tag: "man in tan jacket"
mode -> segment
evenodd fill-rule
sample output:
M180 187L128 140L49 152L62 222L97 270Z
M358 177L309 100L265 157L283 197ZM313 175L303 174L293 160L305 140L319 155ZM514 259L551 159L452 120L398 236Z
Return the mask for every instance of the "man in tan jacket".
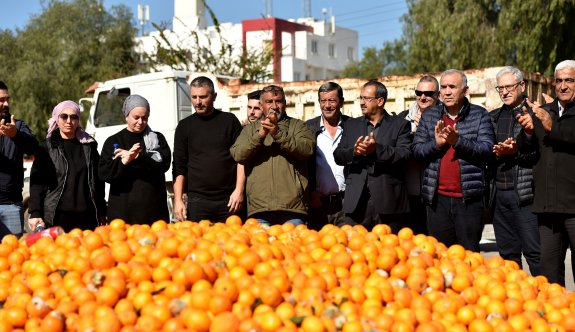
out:
M304 223L307 216L308 204L308 170L307 159L313 154L315 147L315 138L303 121L289 117L285 112L286 104L285 94L282 88L273 84L264 88L261 95L261 103L263 110L263 118L245 126L230 151L233 158L239 163L244 165L247 176L247 183L246 188L248 203L248 216L257 219L262 223L269 225L289 222L297 225Z

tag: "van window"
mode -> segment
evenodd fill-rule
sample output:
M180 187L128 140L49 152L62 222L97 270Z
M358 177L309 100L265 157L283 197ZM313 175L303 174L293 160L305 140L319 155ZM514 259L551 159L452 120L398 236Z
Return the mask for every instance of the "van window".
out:
M125 100L130 94L130 88L113 89L112 90L100 92L97 99L98 100L94 116L94 123L97 128L102 127L112 126L125 124L125 119L122 113L122 107Z
M190 87L188 83L187 83L185 79L178 79L177 84L177 91L178 113L178 121L183 119L192 114L192 109L190 93Z

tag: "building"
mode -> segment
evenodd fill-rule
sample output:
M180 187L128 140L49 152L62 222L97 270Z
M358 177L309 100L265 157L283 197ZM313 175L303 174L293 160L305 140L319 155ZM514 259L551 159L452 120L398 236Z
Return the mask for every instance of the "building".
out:
M358 35L357 31L337 26L333 15L328 18L325 11L321 20L308 17L288 20L271 17L242 20L240 24L222 23L218 26L219 30L214 26L207 26L204 3L202 0L174 0L173 31L156 31L137 39L137 53L151 55L156 53L158 40L163 46L162 33L170 44L180 49L194 49L197 43L217 53L223 42L233 46L232 57L237 59L243 56L244 50L256 50L272 49L274 59L268 68L273 77L273 82L286 82L333 79L339 77L343 69L352 62L358 60ZM187 70L195 70L192 65Z
M284 89L287 101L286 110L288 115L305 121L321 114L317 93L318 86L330 80L313 80L298 82L284 82L280 84ZM217 82L216 87L218 94L215 107L226 112L232 112L242 121L246 118L247 94L252 91L263 88L266 84L242 84L241 80L218 77L210 74L205 74ZM501 106L502 103L496 90L496 73L503 67L489 67L489 68L469 70L464 71L467 77L469 87L467 96L471 103L483 106L489 111ZM386 85L388 96L385 107L388 112L397 114L409 108L416 100L414 92L417 83L423 74L409 76L382 76L378 80ZM367 80L350 78L332 79L344 89L344 98L343 113L353 117L361 116L361 108L358 99L362 86ZM554 96L553 81L551 77L546 77L538 73L524 72L526 87L526 95L543 104L542 93ZM439 80L441 73L431 73Z

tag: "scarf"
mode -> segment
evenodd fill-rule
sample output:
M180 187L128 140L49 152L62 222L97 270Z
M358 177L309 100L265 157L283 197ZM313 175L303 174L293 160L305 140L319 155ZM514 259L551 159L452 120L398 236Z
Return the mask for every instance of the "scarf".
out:
M146 126L143 132L143 135L146 151L154 161L158 162L162 162L162 157L158 150L160 146L157 134L151 130L150 126ZM147 109L148 115L150 112L150 106L148 101L143 97L139 95L130 95L125 100L122 108L122 112L126 118L132 110L137 107L143 107Z
M57 124L59 116L65 109L72 109L80 118L80 109L78 104L69 100L61 102L55 106L52 113L52 117L49 119L48 124L49 128L48 129L46 138L50 138L53 132L58 128L58 124ZM82 144L88 144L96 141L94 138L83 130L79 123L75 135L77 140Z

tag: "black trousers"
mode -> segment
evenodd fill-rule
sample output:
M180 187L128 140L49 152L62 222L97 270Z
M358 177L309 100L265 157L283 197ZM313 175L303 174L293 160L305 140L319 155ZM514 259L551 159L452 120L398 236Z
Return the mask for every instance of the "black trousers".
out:
M353 213L346 213L343 223L351 225L362 224L367 230L371 230L376 224L385 224L390 226L392 233L397 234L401 228L406 227L406 219L408 218L408 214L379 214L376 208L377 202L373 201L368 189L365 187L357 205Z
M531 212L532 205L520 206L518 203L517 195L514 190L497 190L494 199L494 207L493 224L498 250L502 258L515 261L522 268L522 253L528 264L531 275L536 276L540 274L540 238L538 226L537 216Z
M566 251L570 245L572 249L575 242L575 215L567 214L545 213L538 215L541 246L540 273L547 278L550 283L558 283L565 287L565 263Z
M193 221L198 222L201 220L209 220L213 222L224 222L230 215L228 204L229 198L218 200L210 199L200 196L188 193L187 214L187 219ZM243 219L245 218L240 215Z
M56 210L56 212L53 221L53 225L62 227L66 233L67 233L76 228L83 230L94 230L98 225L98 220L94 209L90 209L89 211L85 212L71 212Z
M479 243L482 237L483 225L482 215L483 211L483 203L482 199L472 200L468 200L464 202L462 198L457 198L441 195L437 195L436 201L432 205L427 207L427 223L429 235L434 237L448 247L455 244L460 244L466 249L476 252L480 252Z
M343 205L343 193L340 194L323 196L322 195L321 200L322 205L316 208L309 208L308 228L320 231L322 227L327 224L332 224L337 226L341 226L344 220Z
M421 200L421 196L409 195L409 205L410 209L409 218L408 218L405 226L411 228L414 234L428 234L427 225L427 219L426 208L425 204Z

